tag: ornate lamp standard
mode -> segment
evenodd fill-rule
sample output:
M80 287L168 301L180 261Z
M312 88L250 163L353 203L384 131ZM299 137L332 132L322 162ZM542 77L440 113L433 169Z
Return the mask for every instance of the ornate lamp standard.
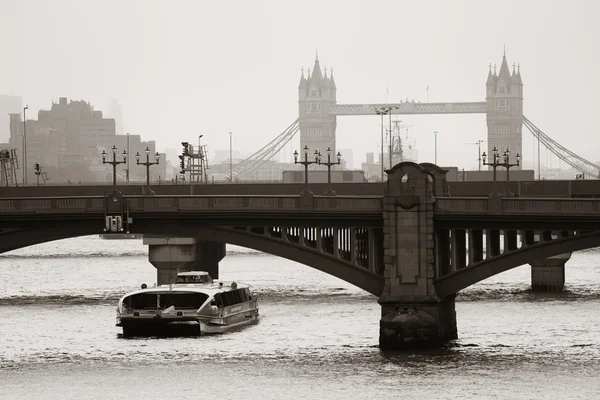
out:
M514 166L519 166L521 157L517 152L516 159L516 163L511 165L510 160L510 150L506 150L504 154L503 153L504 162L500 162L497 148L495 146L492 151L493 155L493 160L491 163L487 163L486 160L487 156L485 152L481 155L484 165L493 166L493 185L494 195L497 195L496 182L496 167L505 167L507 170L507 195L511 195L509 184L509 169Z
M149 188L150 183L149 176L149 170L150 166L154 165L158 165L159 163L160 156L158 152L156 152L155 156L156 162L150 162L149 159L149 155L150 151L148 147L145 149L146 157L146 162L144 162L140 163L140 155L138 151L135 156L136 158L137 165L142 165L146 166L146 185L148 190Z
M113 166L113 187L116 191L116 166L119 164L125 164L127 161L127 152L124 150L122 154L123 156L123 161L117 161L116 158L117 147L114 144L112 148L113 157L112 161L106 161L107 154L105 150L103 150L102 155L103 164L109 164Z
M341 154L338 150L337 156L337 162L331 162L331 157L332 151L329 146L326 151L327 153L327 162L321 162L320 154L318 161L319 165L323 165L327 166L328 170L328 187L324 193L324 195L329 196L335 196L335 191L331 187L331 168L333 165L337 165L341 164Z
M305 187L302 194L309 194L308 185L308 166L312 164L318 164L320 160L320 154L316 149L314 153L315 161L308 161L308 157L309 149L306 144L303 149L304 155L304 161L298 161L298 152L294 150L293 156L294 154L294 163L304 165L305 169Z
M484 166L492 166L493 170L493 195L497 195L496 180L496 171L497 167L501 165L498 161L499 157L498 155L498 151L496 147L494 147L492 151L492 155L493 157L492 162L488 163L487 161L486 163L487 157L487 153L486 155L485 150L481 156L483 163Z
M510 191L510 187L509 182L510 182L509 175L510 168L515 166L519 166L521 157L519 153L517 153L515 157L516 161L516 163L511 164L510 161L510 151L511 150L507 149L504 154L504 163L501 165L506 168L507 174L507 191L506 195L508 196L512 196L514 194Z

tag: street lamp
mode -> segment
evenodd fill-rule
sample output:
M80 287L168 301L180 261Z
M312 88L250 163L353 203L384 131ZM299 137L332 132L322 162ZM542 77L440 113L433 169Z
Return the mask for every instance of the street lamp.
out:
M498 162L498 151L496 147L494 147L492 151L492 154L493 158L491 163L487 163L487 155L484 151L481 157L482 157L483 165L486 166L492 166L493 170L493 192L495 196L497 194L496 183L496 168L500 165Z
M107 154L105 150L100 154L102 154L102 158L103 164L109 164L113 166L113 187L116 191L116 166L119 164L125 164L127 161L127 152L124 150L122 154L123 156L123 161L117 161L116 159L116 155L117 149L115 145L113 145L112 150L113 155L112 157L112 161L108 161L106 160Z
M230 178L230 183L233 182L232 167L232 133L230 130L229 135L229 150L230 156L229 160Z
M304 161L298 161L298 152L294 150L293 156L294 154L294 163L304 165L305 169L305 187L302 194L309 194L308 185L308 166L312 164L318 164L321 156L317 150L314 151L315 161L308 161L308 157L309 149L306 144L303 149L304 155Z
M326 165L328 169L328 187L324 193L324 195L329 196L335 196L335 191L331 187L331 168L333 165L337 165L341 164L341 154L338 150L336 157L338 162L331 162L331 157L332 151L329 146L326 151L327 153L327 162L322 162L319 154L318 165Z
M384 136L383 131L384 133L383 122L383 115L389 115L390 139L389 157L390 163L390 169L392 166L392 150L393 152L392 145L393 141L392 136L392 121L391 119L392 115L392 111L400 108L397 106L386 106L384 107L375 107L374 110L377 115L381 115L381 147L382 145L381 152L381 179L383 182L384 165L383 167L384 159Z
M493 161L489 163L486 160L487 156L485 152L481 155L483 161L483 165L491 166L493 169L493 185L494 195L497 195L496 180L496 167L503 167L507 168L507 186L509 181L509 171L510 167L517 166L520 164L520 160L521 156L517 153L516 158L516 164L510 164L510 151L506 150L503 156L504 158L504 162L500 162L497 148L495 146L492 151L493 155ZM510 194L510 190L509 188L507 194Z
M151 189L150 188L149 171L150 166L153 165L158 165L159 163L160 156L158 152L156 152L155 156L156 162L150 162L149 159L149 155L150 151L148 147L147 147L145 151L146 155L146 162L144 162L140 163L140 155L138 151L135 156L136 158L137 165L142 165L146 166L147 173L146 174L146 180L147 190Z
M23 185L27 184L27 147L26 126L26 110L28 109L28 105L26 105L23 109Z
M511 196L512 194L509 183L510 182L509 175L510 168L515 166L519 166L521 157L519 153L517 153L515 157L516 161L516 163L510 163L510 151L511 150L507 149L504 154L504 162L502 166L506 167L507 173L507 196Z
M438 131L434 131L434 164L437 165L437 137Z
M127 160L126 179L126 183L129 184L130 180L130 133L126 133L127 137L127 150L126 148L127 154Z
M389 110L385 107L375 107L375 112L377 115L381 115L381 157L380 161L381 165L381 180L383 183L384 177L384 115L386 115L387 114Z

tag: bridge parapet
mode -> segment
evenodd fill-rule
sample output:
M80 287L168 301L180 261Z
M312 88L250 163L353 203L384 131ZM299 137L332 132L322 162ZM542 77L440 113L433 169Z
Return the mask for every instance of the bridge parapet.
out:
M122 196L128 205L131 212L171 211L171 212L230 211L276 212L303 211L335 213L354 212L352 211L382 213L382 196L313 196L309 204L301 203L299 196ZM9 198L0 199L0 212L10 214L23 214L40 213L103 212L105 208L105 196L86 196L84 197Z
M0 199L0 212L5 213L24 213L28 214L35 213L45 213L86 212L92 212L96 211L101 212L104 210L104 196L89 196L87 197L56 197L34 198L20 198Z
M592 198L587 199L567 198L535 198L531 197L523 198L508 197L504 198L472 197L437 197L435 204L435 213L440 214L448 214L452 213L465 214L480 214L495 213L507 215L541 215L545 214L560 215L567 215L572 214L576 215L585 214L595 215L600 214L600 199Z

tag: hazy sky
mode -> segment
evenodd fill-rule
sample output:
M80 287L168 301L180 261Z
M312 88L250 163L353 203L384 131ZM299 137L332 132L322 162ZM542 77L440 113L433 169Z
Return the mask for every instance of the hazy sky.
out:
M334 68L339 103L385 102L387 85L390 102L407 99L424 102L429 85L429 101L484 101L488 63L500 64L504 45L509 63L519 62L524 83L524 114L555 140L592 161L600 160L597 113L600 108L600 29L593 19L600 15L599 1L446 1L350 1L176 1L0 0L0 31L3 55L0 67L0 93L20 94L33 115L60 97L89 100L95 108L105 111L111 99L117 99L122 107L126 131L157 141L159 148L179 147L181 141L195 142L200 133L211 151L229 146L228 131L234 131L234 148L243 151L258 150L298 117L297 88L301 67L312 67L317 47L321 65ZM443 165L476 166L477 146L465 144L486 137L485 115L467 116L404 116L419 149L420 161L433 161L433 131L438 129L438 162ZM338 117L338 148L354 148L355 166L366 151L378 151L379 121L377 117ZM534 150L531 135L524 130L524 160L530 159Z

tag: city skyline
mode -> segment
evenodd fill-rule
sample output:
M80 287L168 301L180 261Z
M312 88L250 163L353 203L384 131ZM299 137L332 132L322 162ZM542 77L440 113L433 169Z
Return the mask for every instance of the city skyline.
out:
M598 30L589 18L599 6L595 3L582 1L554 7L552 12L545 11L544 2L507 2L505 7L495 7L489 2L466 1L451 5L438 1L435 14L425 5L402 2L387 2L386 13L403 15L402 29L396 30L394 24L376 24L384 15L377 9L355 2L321 4L320 19L335 18L335 35L326 24L316 24L305 30L300 23L318 3L294 3L284 7L274 2L261 2L257 5L270 11L269 15L255 15L253 22L242 19L248 4L238 3L230 21L247 34L240 38L219 24L227 10L219 4L206 5L205 15L214 15L198 24L185 23L201 7L189 1L179 5L190 12L181 14L158 2L129 3L101 10L91 19L75 18L86 10L84 3L59 2L51 6L40 1L7 2L1 17L2 31L20 33L27 48L37 49L32 54L9 42L9 50L17 62L1 67L0 86L7 92L18 93L33 113L58 94L87 99L94 104L109 104L112 99L118 99L126 116L123 130L156 140L159 149L178 147L179 143L202 134L210 149L228 149L228 131L234 131L234 147L252 152L269 142L297 117L297 88L300 69L311 67L317 48L322 65L334 69L339 103L369 103L406 101L482 101L485 97L485 83L489 63L500 66L504 46L510 63L520 63L525 85L524 112L552 138L592 162L600 158L587 137L594 128L593 114L585 112L600 105L594 93L600 89L600 82L593 71L599 55L591 39ZM438 131L439 164L473 168L477 165L476 147L465 145L487 137L484 116L403 116L403 123L411 124L421 161L433 161L433 131ZM353 148L355 160L365 161L366 152L379 152L379 120L375 117L339 117L336 136L339 148ZM531 164L535 154L535 143L530 133L523 133L523 164ZM129 29L109 30L100 37L94 33L107 18ZM56 52L52 66L32 62L35 53L38 57ZM55 22L74 16L64 28ZM27 13L27 23L37 29L24 29L22 22ZM396 38L393 44L373 38ZM581 110L577 119L565 117ZM56 17L50 26L46 14ZM86 37L86 46L81 47L81 37ZM68 34L78 30L89 35Z

